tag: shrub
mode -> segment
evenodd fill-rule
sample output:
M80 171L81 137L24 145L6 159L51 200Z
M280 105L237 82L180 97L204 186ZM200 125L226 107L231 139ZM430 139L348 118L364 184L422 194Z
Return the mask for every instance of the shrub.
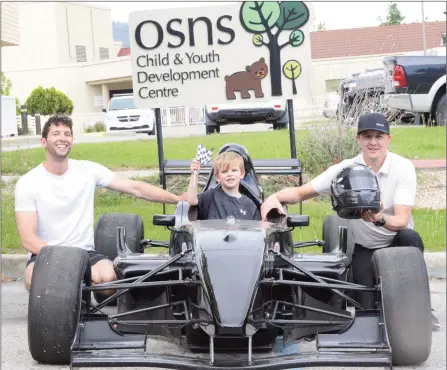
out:
M3 72L0 72L1 77L0 94L1 95L5 96L9 96L11 91L12 85L11 81L9 80Z
M314 176L318 175L332 165L340 162L345 159L351 158L357 155L360 151L356 138L356 133L351 129L349 125L339 123L329 126L317 126L309 130L309 134L302 139L297 140L297 151L298 157L303 161L303 172L309 175Z
M71 114L73 110L73 104L71 100L62 92L57 90L53 87L46 89L41 86L39 86L32 91L30 95L26 100L27 112L32 115L39 113L44 116L56 114Z
M88 126L86 130L85 131L86 133L97 132L105 132L105 125L102 121L98 121L92 126Z

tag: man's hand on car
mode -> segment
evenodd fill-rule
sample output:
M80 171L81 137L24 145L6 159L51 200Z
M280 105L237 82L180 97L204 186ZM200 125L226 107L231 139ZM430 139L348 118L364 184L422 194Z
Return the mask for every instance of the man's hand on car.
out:
M284 211L283 207L277 198L276 195L273 194L266 199L261 206L261 218L264 222L265 221L269 212L273 209L277 209L280 214L285 215L286 215Z

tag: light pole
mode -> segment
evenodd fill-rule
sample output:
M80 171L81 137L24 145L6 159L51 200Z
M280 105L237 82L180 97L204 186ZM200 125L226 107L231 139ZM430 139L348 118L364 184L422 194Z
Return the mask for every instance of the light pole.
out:
M424 52L424 56L426 56L426 38L425 27L424 10L423 1L421 1L421 5L422 19L422 34L423 40Z

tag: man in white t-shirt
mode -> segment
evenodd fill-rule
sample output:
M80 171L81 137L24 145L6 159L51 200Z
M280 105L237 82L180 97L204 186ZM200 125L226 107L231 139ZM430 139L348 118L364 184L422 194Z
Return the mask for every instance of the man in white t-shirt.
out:
M354 163L360 163L371 168L376 175L380 185L382 209L380 213L363 212L361 219L349 219L349 227L353 233L355 245L352 260L353 281L370 287L374 286L373 268L371 262L371 257L375 249L393 246L414 246L424 253L424 246L421 238L414 228L414 224L411 213L415 202L417 181L415 168L411 161L388 151L391 138L388 121L384 115L376 113L369 113L359 118L357 138L361 151L359 155L332 166L308 183L300 187L286 188L268 197L261 207L261 216L264 221L269 211L276 208L279 212L284 213L281 203L293 204L310 199L319 195L329 195L331 182L342 169ZM365 307L371 307L373 303L372 295L362 294L357 297Z
M176 195L144 182L118 177L109 169L97 163L85 160L76 160L68 158L73 142L72 120L69 116L55 115L47 121L43 128L41 142L46 151L46 161L31 170L18 180L15 191L15 206L17 226L22 245L29 253L30 257L25 272L25 286L29 290L31 282L34 263L37 255L42 247L59 245L84 248L89 252L92 269L92 284L99 284L114 281L116 277L112 261L105 256L95 252L94 239L94 198L96 187L101 187L132 195L139 198L154 202L161 202L174 204L182 200L186 200L186 193L181 196Z

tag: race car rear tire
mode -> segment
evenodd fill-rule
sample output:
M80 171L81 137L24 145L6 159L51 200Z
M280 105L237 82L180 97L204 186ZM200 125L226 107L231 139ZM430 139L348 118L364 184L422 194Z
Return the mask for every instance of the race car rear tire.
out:
M70 349L74 339L82 308L90 302L90 294L86 293L82 294L82 285L90 286L91 278L90 257L83 248L57 246L42 248L37 256L34 266L29 296L28 319L28 342L31 355L38 362L50 364L70 364Z
M343 219L334 214L326 216L323 222L322 239L324 240L325 244L322 249L323 249L323 253L331 253L337 249L339 244L339 226L347 226L348 224L347 220Z
M144 225L141 217L135 214L117 213L107 213L100 216L97 223L94 236L95 242L95 248L96 252L105 255L112 261L117 257L118 253L116 243L117 227L125 227L125 233L126 243L130 251L134 253L144 253L144 248L142 248L141 243L144 237Z
M130 251L134 253L144 253L144 248L140 245L144 237L144 225L140 216L134 214L116 213L108 213L100 216L96 226L94 235L96 252L105 255L112 261L116 258L118 254L116 242L117 227L125 227L125 233L126 243ZM94 292L95 300L99 303L101 303L108 297ZM116 299L108 304L108 306L116 306Z
M387 331L392 351L392 360L394 366L414 366L425 362L431 353L432 333L431 304L428 276L423 255L416 247L390 247L375 251L372 257L372 262L377 283L381 280L384 313ZM379 305L381 300L379 294L378 299Z
M337 249L339 244L339 228L340 226L348 228L348 220L341 218L335 214L330 214L324 219L323 224L322 238L325 242L325 246L323 248L323 253L330 253ZM348 242L346 254L350 262L352 262L352 256L354 245L353 237L352 232L348 229Z

